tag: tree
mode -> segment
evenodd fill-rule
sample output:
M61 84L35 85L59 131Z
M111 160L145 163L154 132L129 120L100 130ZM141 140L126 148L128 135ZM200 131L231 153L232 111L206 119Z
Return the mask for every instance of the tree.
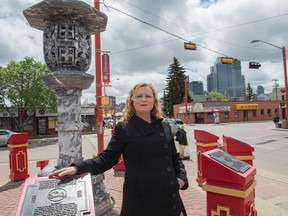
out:
M183 103L183 99L185 95L185 86L184 82L186 78L185 71L185 70L180 64L177 58L173 56L173 63L169 65L168 71L168 75L166 79L166 85L164 93L164 98L163 111L166 116L172 117L173 115L173 105L175 104L179 104ZM188 94L188 87L187 90L187 101L190 102L192 101L190 94Z
M250 101L254 100L256 96L256 95L257 94L253 93L253 89L250 84L249 82L247 85L246 91L246 95L245 100Z
M57 103L56 95L54 90L48 88L44 83L41 77L45 73L49 72L46 65L36 61L31 57L26 57L23 61L17 62L13 60L6 65L6 67L0 67L0 91L1 95L0 97L1 105L0 109L7 111L13 119L17 126L19 131L23 133L25 123L31 118L37 109L41 109L45 110L56 111ZM18 108L18 118L12 116L10 112L9 107L14 107Z
M218 101L229 101L233 98L232 97L228 96L225 95L215 91L211 91L207 94L212 97L216 97Z

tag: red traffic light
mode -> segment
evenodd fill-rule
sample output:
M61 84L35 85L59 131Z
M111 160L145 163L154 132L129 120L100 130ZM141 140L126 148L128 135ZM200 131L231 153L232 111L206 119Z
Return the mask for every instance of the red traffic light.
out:
M259 69L261 66L261 64L257 62L249 62L249 68L255 69Z

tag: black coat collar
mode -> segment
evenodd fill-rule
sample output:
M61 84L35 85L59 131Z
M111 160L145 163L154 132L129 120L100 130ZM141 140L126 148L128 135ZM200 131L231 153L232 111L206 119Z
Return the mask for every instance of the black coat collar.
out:
M135 115L130 119L130 121L139 132L144 136L148 136L150 134L155 133L155 127L152 125L160 124L162 120L163 119L152 119L152 123L149 123L139 117Z

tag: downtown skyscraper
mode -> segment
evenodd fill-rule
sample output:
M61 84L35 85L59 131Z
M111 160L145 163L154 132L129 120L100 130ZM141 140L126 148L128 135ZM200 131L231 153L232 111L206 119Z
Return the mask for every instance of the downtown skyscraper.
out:
M235 58L232 64L222 63L221 58L219 56L213 66L210 67L210 73L207 77L207 88L208 92L211 91L215 91L225 95L228 96L238 99L243 98L245 95L245 79L243 74L242 76L241 67L241 61L240 61Z

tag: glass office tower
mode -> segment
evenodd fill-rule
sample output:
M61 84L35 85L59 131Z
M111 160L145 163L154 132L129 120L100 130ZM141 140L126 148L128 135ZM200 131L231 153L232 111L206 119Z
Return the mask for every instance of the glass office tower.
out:
M245 85L242 84L246 82L245 81L244 76L242 76L241 67L241 62L235 58L233 64L226 64L221 62L221 57L218 57L214 65L210 69L210 73L207 77L207 88L208 92L211 91L216 91L222 94L232 97L237 98L244 97L245 95Z

